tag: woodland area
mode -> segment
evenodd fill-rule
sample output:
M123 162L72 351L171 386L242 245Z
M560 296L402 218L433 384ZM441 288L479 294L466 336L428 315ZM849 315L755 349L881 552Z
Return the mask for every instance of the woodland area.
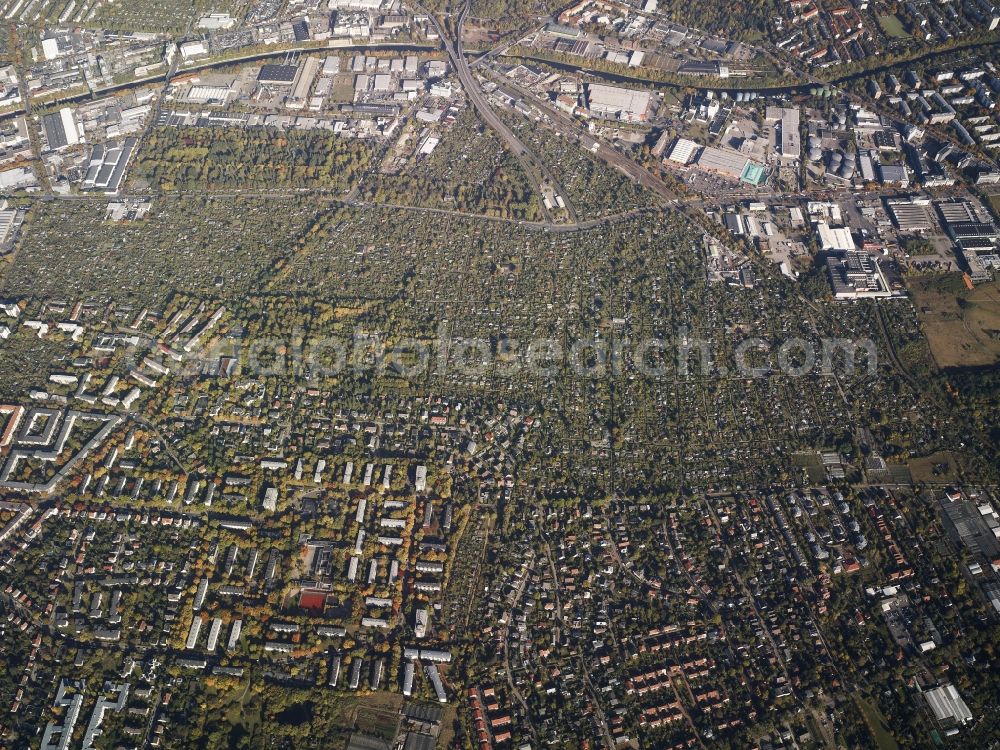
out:
M136 161L132 179L134 185L169 192L198 188L211 190L230 187L320 187L338 191L348 189L370 164L375 149L362 140L336 137L325 131L281 131L276 129L202 128L181 128L162 127L153 129Z

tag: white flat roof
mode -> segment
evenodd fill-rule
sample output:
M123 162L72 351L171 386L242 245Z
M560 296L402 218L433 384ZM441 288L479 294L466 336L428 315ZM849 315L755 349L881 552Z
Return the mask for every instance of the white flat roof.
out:
M668 156L668 160L686 165L690 163L699 146L696 142L683 138L679 138Z
M849 228L832 228L825 222L818 222L817 229L822 249L827 250L852 250L857 249Z
M925 692L924 696L935 717L939 721L953 720L958 723L964 724L972 720L972 713L953 685L949 684Z
M588 89L588 101L590 108L600 112L611 113L621 112L636 116L645 115L650 105L651 94L647 91L629 89L599 84L589 84Z
M710 147L705 147L700 156L697 163L700 168L723 173L738 178L742 175L743 170L749 160L747 156L737 152Z
M64 106L59 112L65 132L68 146L78 145L81 141L79 131L70 108Z

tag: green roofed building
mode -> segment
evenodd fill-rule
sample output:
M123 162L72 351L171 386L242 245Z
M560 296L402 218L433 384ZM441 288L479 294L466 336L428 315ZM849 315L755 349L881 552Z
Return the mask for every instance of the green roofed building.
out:
M765 167L749 160L744 167L739 178L744 182L754 186L760 186L766 179L767 173Z

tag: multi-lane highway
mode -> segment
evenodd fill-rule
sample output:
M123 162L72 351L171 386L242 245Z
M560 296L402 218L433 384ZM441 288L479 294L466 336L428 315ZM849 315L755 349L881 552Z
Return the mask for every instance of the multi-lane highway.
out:
M428 15L438 34L444 42L449 59L467 96L485 123L498 134L521 165L539 196L543 196L543 183L547 183L551 189L563 196L571 223L577 223L577 216L575 210L560 188L545 164L537 158L497 114L487 100L473 74L465 54L461 38L463 25L472 3L466 1L455 22L455 38L451 39L437 18L429 12ZM543 205L547 219L551 221L551 212Z

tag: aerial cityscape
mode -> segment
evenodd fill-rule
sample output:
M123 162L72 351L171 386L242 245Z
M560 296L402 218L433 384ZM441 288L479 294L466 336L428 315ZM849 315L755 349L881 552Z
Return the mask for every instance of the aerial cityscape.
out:
M0 0L0 750L306 750L890 750L1000 747L1000 7L987 0L570 0Z

